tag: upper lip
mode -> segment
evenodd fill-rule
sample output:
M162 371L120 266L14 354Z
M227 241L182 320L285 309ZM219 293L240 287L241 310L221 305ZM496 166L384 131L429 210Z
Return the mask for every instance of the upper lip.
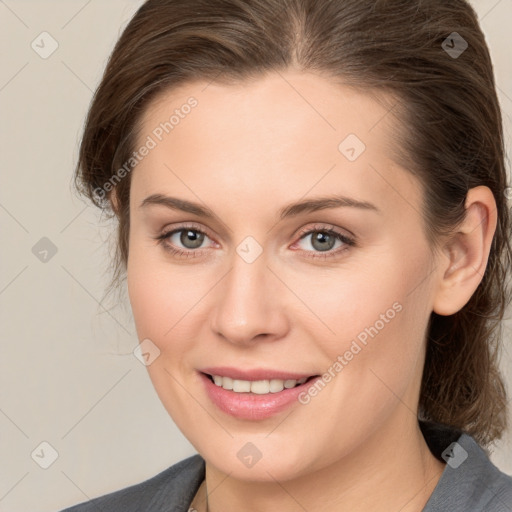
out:
M249 381L278 379L281 380L299 380L303 378L307 378L316 375L311 373L303 373L289 372L280 370L260 368L248 369L242 369L224 366L222 367L211 367L198 369L200 372L212 375L227 377L238 380L245 380Z

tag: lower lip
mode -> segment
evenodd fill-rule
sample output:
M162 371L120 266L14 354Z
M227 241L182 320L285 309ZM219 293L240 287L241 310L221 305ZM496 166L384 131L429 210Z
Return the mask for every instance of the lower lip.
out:
M213 403L221 410L226 413L239 419L256 420L261 420L266 419L288 408L294 403L299 403L298 397L302 392L306 392L308 388L314 384L321 377L319 376L293 388L285 388L282 392L264 394L246 393L238 393L230 390L226 390L213 382L204 373L199 373L200 377L205 385L206 392Z

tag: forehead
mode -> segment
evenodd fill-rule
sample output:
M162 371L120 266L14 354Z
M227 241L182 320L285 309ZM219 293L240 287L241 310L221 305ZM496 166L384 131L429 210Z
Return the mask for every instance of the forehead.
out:
M310 190L321 193L340 187L361 198L370 193L377 195L390 194L390 186L405 195L418 194L418 184L410 173L398 167L391 157L400 123L392 112L395 100L390 96L370 94L356 90L326 77L310 73L286 72L269 74L260 78L229 85L197 81L184 84L160 94L147 108L141 120L137 147L150 137L155 146L138 166L134 176L134 185L149 193L157 184L183 189L183 179L198 193L207 193L213 188L235 193L251 191L273 197L285 199L283 195L293 198L304 195ZM178 177L184 178L177 184Z
M215 126L217 132L236 132L240 135L266 131L271 136L277 136L276 131L272 132L271 128L284 128L290 138L295 137L306 128L309 132L327 136L335 141L348 130L367 140L371 138L372 145L384 142L386 133L399 128L400 124L392 112L397 101L391 94L368 89L363 91L347 85L334 78L308 72L287 71L269 73L259 77L227 84L202 81L188 82L160 93L146 108L140 124L144 133L149 132L160 123L170 119L173 113L179 114L188 100L192 97L198 101L190 116L185 111L185 116L192 119L185 124L194 123L194 118L200 118L201 122L195 125L194 129L199 136L213 135L211 128ZM209 121L209 125L198 131L204 121ZM179 138L179 129L172 134Z

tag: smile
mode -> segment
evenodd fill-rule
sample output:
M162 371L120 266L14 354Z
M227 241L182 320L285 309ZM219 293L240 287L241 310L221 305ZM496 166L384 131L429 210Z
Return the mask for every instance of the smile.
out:
M292 379L283 380L279 379L263 380L257 380L253 381L247 380L233 379L229 377L217 375L210 375L210 377L217 386L227 390L231 390L237 393L249 393L260 394L277 393L283 391L285 388L290 389L305 383L309 378L302 378L298 380Z
M291 407L302 407L297 397L322 377L318 375L308 375L270 370L242 370L226 367L209 369L205 368L198 372L199 377L203 384L203 388L208 399L222 412L238 419L247 420L263 420L282 412Z

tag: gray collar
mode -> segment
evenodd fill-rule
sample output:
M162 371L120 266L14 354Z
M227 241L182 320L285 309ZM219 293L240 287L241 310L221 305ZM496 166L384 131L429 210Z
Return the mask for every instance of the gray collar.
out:
M466 434L461 434L457 440L446 445L442 453L442 457L447 463L440 479L433 493L424 508L422 512L439 512L443 511L458 512L512 512L512 478L499 470L490 460L487 455L473 438Z

